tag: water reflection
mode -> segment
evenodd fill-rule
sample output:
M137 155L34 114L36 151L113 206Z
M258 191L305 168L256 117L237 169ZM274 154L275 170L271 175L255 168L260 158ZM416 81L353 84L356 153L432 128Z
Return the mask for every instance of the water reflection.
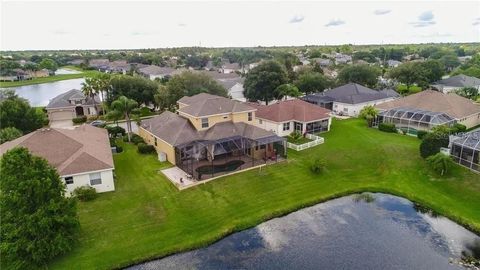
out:
M85 79L81 78L79 79L73 79L54 82L31 85L22 86L9 88L10 89L14 89L17 94L18 95L26 99L30 102L30 105L35 107L42 106L46 106L52 98L58 95L66 92L72 89L81 89L81 85Z
M458 262L463 253L473 254L480 242L480 238L471 232L443 217L434 217L426 213L417 212L411 202L402 198L381 194L372 194L369 200L359 200L354 196L344 197L295 212L286 216L265 222L254 228L234 234L205 248L172 256L132 267L131 269L430 269L463 269Z

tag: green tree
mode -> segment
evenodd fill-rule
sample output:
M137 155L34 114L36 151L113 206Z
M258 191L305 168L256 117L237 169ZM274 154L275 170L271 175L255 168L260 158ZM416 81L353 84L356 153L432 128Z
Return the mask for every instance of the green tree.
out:
M43 158L32 156L26 148L14 148L3 155L1 162L2 176L0 180L0 202L2 227L0 231L1 239L0 249L3 258L7 260L14 269L31 269L39 267L46 267L47 262L56 256L63 254L71 250L73 245L77 238L79 227L79 222L77 217L75 200L64 196L65 188L56 170L47 163Z
M426 159L429 165L438 173L443 176L443 175L449 171L453 164L451 157L445 154L441 153L437 153L437 154L430 156Z
M131 122L131 115L133 110L138 107L138 103L134 100L128 98L124 96L121 96L110 105L112 111L116 111L112 114L120 114L124 116L127 124L127 134L129 142L131 141L131 135L132 131Z
M279 100L280 100L285 97L285 98L290 97L298 97L302 94L301 93L297 87L295 85L291 84L283 84L279 86L278 86L275 91L277 96L276 99Z
M456 94L464 97L475 101L480 97L479 90L475 89L477 88L469 87L464 87L455 91Z
M85 80L86 81L82 83L82 87L81 89L84 95L89 97L92 98L94 107L95 107L95 110L97 110L96 101L95 97L97 96L98 92L95 79L91 77L86 77Z
M38 64L34 63L26 63L23 68L25 70L34 71L38 71L40 69Z
M338 80L343 83L357 83L369 87L375 87L377 83L379 77L381 73L379 69L368 65L364 65L360 64L361 65L352 65L346 66L340 70L338 76Z
M53 72L57 70L58 68L58 64L52 59L48 58L44 58L39 64L39 67L42 69L46 69Z
M327 88L331 86L331 82L323 75L319 73L313 72L309 72L301 75L299 77L294 83L298 88L300 91L307 94L317 92L322 92Z
M427 60L427 61L419 63L417 64L424 69L423 72L425 72L425 76L429 83L431 83L440 80L445 73L445 71L444 73L445 68L442 62L438 60Z
M419 86L424 87L428 86L429 82L428 75L425 69L417 62L409 62L401 65L397 67L392 69L388 74L389 77L397 80L398 81L407 85L407 88L415 84Z
M22 136L23 135L21 131L14 127L5 127L7 128L0 129L0 144L2 144L5 142L13 140Z
M45 113L41 110L37 110L37 109L30 106L27 100L19 97L11 90L0 90L0 121L2 128L10 127L14 127L21 131L24 134L26 134L44 126L49 123Z
M369 106L365 106L361 111L360 110L359 117L364 119L366 120L369 127L372 127L374 119L378 116L378 110L374 107L370 105Z
M277 87L283 84L287 83L287 75L285 70L282 65L275 61L270 60L263 62L249 72L246 77L244 85L245 89L245 97L252 101L262 100L267 104L276 97L275 91Z
M119 76L114 76L110 79L109 88L107 94L107 103L111 103L112 101L117 99L122 96L129 98L134 100L140 104L145 104L147 105L154 102L154 95L157 91L159 84L155 82L145 78L139 76L117 75Z
M449 141L449 137L448 135L449 131L447 132L438 130L429 133L425 135L420 145L420 153L423 158L427 158L428 157L436 154L440 152L440 148L444 147L448 147Z

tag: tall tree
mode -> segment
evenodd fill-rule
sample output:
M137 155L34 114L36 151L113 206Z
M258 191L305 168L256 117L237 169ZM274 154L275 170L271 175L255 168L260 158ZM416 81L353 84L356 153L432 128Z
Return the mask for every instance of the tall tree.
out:
M24 99L19 97L11 90L7 90L3 89L5 90L0 90L0 121L2 128L10 127L14 127L20 130L24 134L26 134L44 126L49 123L45 113L40 109L34 108L29 105L28 101Z
M140 104L149 104L154 102L154 95L156 92L158 87L158 83L142 77L138 76L119 75L111 78L110 81L110 87L107 94L107 103L109 103L121 96L125 96L136 101Z
M85 80L86 81L82 83L82 89L81 89L84 95L89 97L92 98L94 107L97 112L98 109L96 105L96 100L95 98L98 93L96 80L92 77L86 77Z
M64 196L65 188L56 170L47 163L43 158L32 156L26 148L14 148L3 155L1 162L2 177L0 179L0 202L2 227L0 231L1 241L0 249L3 258L7 260L15 269L32 269L46 266L47 262L56 256L69 252L77 238L77 233L79 229L79 223L76 211L75 200Z
M378 110L374 107L370 105L369 106L365 106L361 111L360 110L359 117L364 119L366 120L369 127L372 127L374 119L378 116Z
M398 81L407 85L407 88L414 84L419 86L424 87L428 86L429 82L428 75L425 69L417 62L409 62L401 65L397 67L392 69L388 74L389 77L397 80Z
M53 72L57 70L58 68L58 64L52 59L48 58L44 58L39 64L40 69L41 68L44 68L48 70Z
M282 98L293 97L298 97L302 94L301 93L297 87L295 85L291 84L283 84L279 86L278 86L275 91L277 96L276 98L277 100L281 100Z
M112 111L109 113L113 113L120 114L124 115L127 123L127 134L129 142L131 141L131 135L132 131L131 122L131 115L133 110L138 107L138 103L134 100L128 98L124 96L121 96L110 105Z
M379 77L381 73L379 69L368 65L361 64L359 65L352 65L346 66L340 70L338 76L338 80L343 83L357 83L369 87L375 87L378 81L378 77Z
M22 132L16 128L14 127L5 127L7 128L0 129L0 144L2 144L5 142L10 141L22 136Z
M283 66L275 61L271 60L263 62L249 72L246 77L244 85L245 89L245 97L250 100L253 101L261 100L268 104L268 102L274 99L276 95L275 91L277 87L283 84L287 83L287 75L285 70Z
M331 82L323 75L319 73L315 72L308 72L299 76L298 81L297 79L294 83L298 88L300 91L307 94L317 92L322 92L327 88L331 86Z

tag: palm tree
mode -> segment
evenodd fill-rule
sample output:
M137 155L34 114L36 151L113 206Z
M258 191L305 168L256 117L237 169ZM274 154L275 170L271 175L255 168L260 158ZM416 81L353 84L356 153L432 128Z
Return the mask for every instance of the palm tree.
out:
M96 101L95 96L97 94L96 83L94 79L95 78L88 77L86 79L85 77L85 82L82 83L82 91L85 96L88 96L92 98L94 107L97 112L98 113L96 105Z
M119 114L124 115L127 123L127 132L128 140L130 143L131 139L131 134L132 130L131 125L131 121L130 116L133 110L138 107L138 103L134 100L128 98L124 96L120 96L117 100L113 101L110 106L113 112L114 111L115 111Z
M374 107L370 105L371 106L367 106L362 109L359 114L359 117L367 120L367 123L369 127L372 127L373 123L373 121L378 115L378 110Z
M433 169L442 175L442 176L451 168L452 164L452 160L450 156L442 153L438 153L434 155L427 158L427 161Z

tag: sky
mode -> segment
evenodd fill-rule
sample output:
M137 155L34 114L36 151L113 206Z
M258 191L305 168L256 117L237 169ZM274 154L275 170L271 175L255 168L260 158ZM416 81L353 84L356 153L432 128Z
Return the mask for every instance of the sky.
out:
M304 2L294 1L261 1L252 2L230 1L195 1L191 2L179 1L173 2L149 1L145 2L135 1L55 1L51 2L2 0L0 5L1 21L0 50L95 49L125 49L179 47L193 46L214 47L290 46L317 45L360 44L426 43L435 42L480 42L480 1L463 2L459 1L310 1Z

